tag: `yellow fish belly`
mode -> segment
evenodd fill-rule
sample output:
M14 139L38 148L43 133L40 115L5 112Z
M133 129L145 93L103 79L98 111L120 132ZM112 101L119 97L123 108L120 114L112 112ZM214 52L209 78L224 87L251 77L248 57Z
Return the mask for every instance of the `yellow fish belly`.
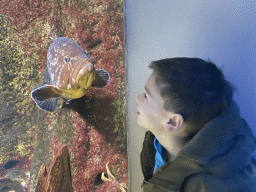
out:
M94 69L93 71L82 76L78 79L78 85L79 85L77 89L59 89L63 94L64 97L70 99L76 99L80 98L85 95L85 94L87 90L92 84L95 79L96 75L96 71Z

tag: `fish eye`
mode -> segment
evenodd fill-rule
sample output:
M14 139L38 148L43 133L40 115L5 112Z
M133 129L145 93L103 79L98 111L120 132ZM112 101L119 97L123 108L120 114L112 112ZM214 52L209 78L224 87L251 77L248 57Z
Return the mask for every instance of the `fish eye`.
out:
M65 57L64 60L65 62L69 62L70 60L70 58L69 57Z

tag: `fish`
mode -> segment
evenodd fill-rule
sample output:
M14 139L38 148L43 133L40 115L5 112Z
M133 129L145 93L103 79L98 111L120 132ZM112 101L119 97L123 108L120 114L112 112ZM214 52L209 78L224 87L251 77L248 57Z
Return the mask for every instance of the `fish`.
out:
M91 60L89 56L89 52L83 49L74 41L70 39L63 37L54 36L53 41L50 46L47 53L47 66L44 72L44 79L46 83L37 87L33 88L31 93L31 97L35 102L40 109L50 112L55 112L57 105L57 100L61 97L67 104L73 99L77 99L82 97L86 94L87 90L91 87L102 88L109 84L110 80L110 76L108 72L103 69L95 69L94 65Z

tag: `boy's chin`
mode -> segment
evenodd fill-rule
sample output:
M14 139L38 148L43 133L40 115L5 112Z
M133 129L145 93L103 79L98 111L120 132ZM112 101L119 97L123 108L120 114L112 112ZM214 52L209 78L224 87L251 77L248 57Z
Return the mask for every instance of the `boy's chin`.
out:
M145 125L138 120L137 119L137 124L141 127L145 129L149 130Z
M140 120L138 116L137 119L137 123L139 126L144 128L143 125Z
M141 128L141 124L139 120L140 119L137 119L137 123Z

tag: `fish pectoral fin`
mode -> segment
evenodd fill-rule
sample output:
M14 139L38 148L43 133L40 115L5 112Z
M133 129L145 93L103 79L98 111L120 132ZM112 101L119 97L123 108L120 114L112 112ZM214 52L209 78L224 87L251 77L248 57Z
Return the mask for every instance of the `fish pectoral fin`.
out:
M110 80L110 76L108 72L103 69L96 69L96 75L95 79L92 84L91 87L95 87L102 88L109 84Z
M52 98L56 98L60 96L61 94L61 93L55 86L47 84L43 85L36 87L32 90L31 97L33 100L42 101Z
M46 111L50 112L54 112L57 106L57 99L55 98L50 98L52 99L48 99L43 101L34 100L39 108Z

